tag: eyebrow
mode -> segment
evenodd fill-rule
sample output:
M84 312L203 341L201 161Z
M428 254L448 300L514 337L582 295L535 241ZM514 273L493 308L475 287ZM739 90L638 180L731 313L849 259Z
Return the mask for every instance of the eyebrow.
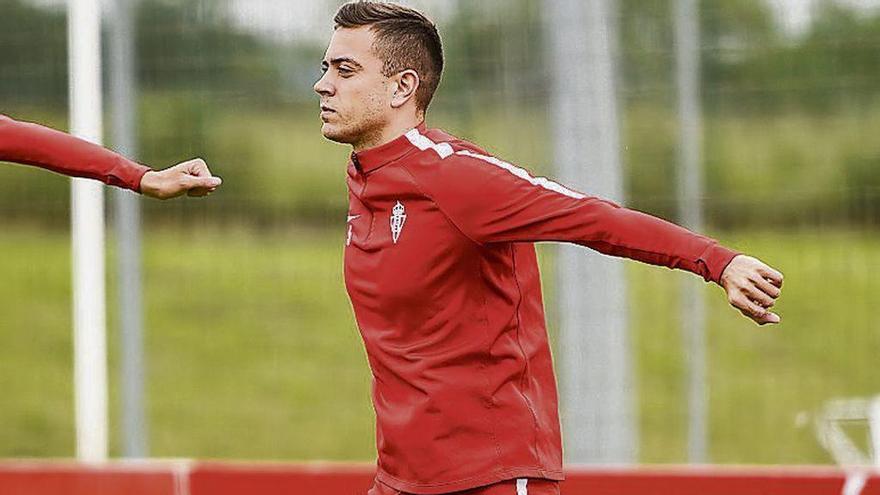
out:
M326 60L322 61L322 66L331 66L329 65L337 66L343 63L349 63L353 65L359 69L364 67L351 57L338 57L330 60L329 63Z

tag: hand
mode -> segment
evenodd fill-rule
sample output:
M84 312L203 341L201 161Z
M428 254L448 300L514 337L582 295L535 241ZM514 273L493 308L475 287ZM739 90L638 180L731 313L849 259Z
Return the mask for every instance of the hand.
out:
M142 194L162 200L178 197L185 193L189 196L194 197L205 196L215 191L223 181L218 177L213 177L204 160L197 158L160 171L149 171L142 178L140 188Z
M734 258L725 269L721 277L720 283L727 293L729 303L760 325L768 324L778 324L781 320L779 316L769 310L775 303L780 294L783 281L783 275L757 259L749 256L739 255Z

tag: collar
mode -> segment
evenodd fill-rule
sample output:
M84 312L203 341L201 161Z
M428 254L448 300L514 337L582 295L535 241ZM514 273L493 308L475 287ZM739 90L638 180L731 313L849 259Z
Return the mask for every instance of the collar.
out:
M410 141L404 133L395 139L382 145L355 153L351 153L351 162L358 170L364 173L368 173L382 166L400 158L412 150L417 149ZM426 133L427 127L424 121L415 128L422 134Z

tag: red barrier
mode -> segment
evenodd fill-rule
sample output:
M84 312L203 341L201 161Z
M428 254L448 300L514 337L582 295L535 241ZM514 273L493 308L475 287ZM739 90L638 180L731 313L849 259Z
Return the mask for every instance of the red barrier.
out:
M266 495L317 494L336 495L366 495L375 474L375 465L341 465L335 464L277 465L265 464L235 465L216 463L195 465L190 476L190 495L249 495L253 494Z
M707 466L703 467L646 467L631 469L609 469L581 468L569 469L561 491L566 495L796 495L843 495L843 488L848 475L839 469L823 467L731 467ZM880 495L880 477L875 473L860 491L851 492L860 495Z
M175 475L172 469L156 464L140 464L136 466L124 464L114 464L106 466L85 466L72 463L26 462L0 463L0 494L5 495L170 495L180 494L175 489Z
M184 461L116 462L98 466L88 466L67 462L14 462L0 463L0 495L283 495L364 495L372 480L375 467L369 464L343 464L221 463L217 462L199 463ZM859 481L855 473L850 473L851 491L843 492L848 474L841 470L828 467L647 467L629 468L575 467L567 468L567 479L562 485L563 495L880 495L880 473L863 471L864 479Z

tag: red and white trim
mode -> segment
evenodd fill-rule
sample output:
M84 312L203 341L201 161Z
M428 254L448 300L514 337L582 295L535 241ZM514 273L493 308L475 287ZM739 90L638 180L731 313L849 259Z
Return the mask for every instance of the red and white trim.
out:
M585 195L567 188L558 183L543 177L533 177L526 170L493 157L479 154L466 150L457 151L455 155L465 156L481 160L503 169L520 178L527 181L533 185L576 199L585 199Z
M438 154L442 160L454 154L480 160L505 170L519 178L525 180L533 185L576 199L585 199L586 195L572 190L558 183L543 177L534 177L526 170L491 156L484 155L467 150L454 151L449 143L436 143L426 136L420 133L418 129L413 129L406 133L406 137L411 143L422 151L432 150Z
M430 149L434 151L439 155L441 159L445 159L453 154L453 148L447 143L435 143L427 137L421 134L418 129L415 128L404 134L411 143L422 151Z

